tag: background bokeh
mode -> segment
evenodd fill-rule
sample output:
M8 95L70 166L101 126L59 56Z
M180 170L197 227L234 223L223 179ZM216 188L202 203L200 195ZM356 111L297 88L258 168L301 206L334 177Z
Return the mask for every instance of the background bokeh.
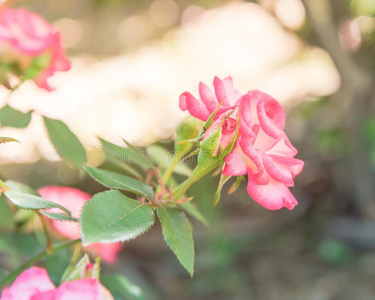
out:
M31 0L17 3L39 13L61 30L64 44L73 62L72 71L55 75L51 80L57 91L49 93L39 89L31 82L25 84L10 97L9 104L23 111L34 110L50 117L64 120L86 146L90 165L97 166L104 162L97 136L120 144L122 138L142 147L158 142L171 150L175 127L186 115L178 109L178 95L186 90L197 94L199 80L210 85L215 75L221 77L232 76L236 87L243 93L252 88L265 91L281 102L288 114L286 132L299 151L298 157L306 162L304 171L297 178L293 191L300 204L292 211L267 211L249 199L244 186L232 195L223 197L218 206L213 209L212 204L217 178L208 176L195 185L192 195L211 223L209 229L198 223L193 223L196 242L196 270L194 278L190 279L163 241L159 225L136 240L126 244L118 264L104 268L104 273L122 273L145 291L148 299L247 299L276 300L375 299L375 117L374 113L375 33L375 0L288 0L238 1L212 0L79 0ZM2 145L0 149L0 177L28 183L35 188L51 184L75 186L91 193L99 192L102 188L60 160L49 142L40 117L36 114L26 130L0 129L0 135L14 137L23 143ZM26 256L39 248L38 237L20 236L11 240L5 233L0 238L0 251L6 249L8 243L19 244L19 253L0 259L17 264L22 256ZM50 273L58 275L69 257L53 256L47 262ZM3 103L8 91L0 89L0 107Z

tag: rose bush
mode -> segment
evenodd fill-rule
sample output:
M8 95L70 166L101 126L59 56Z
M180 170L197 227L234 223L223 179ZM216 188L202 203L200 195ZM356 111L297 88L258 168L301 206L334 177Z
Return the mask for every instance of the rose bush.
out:
M35 13L30 12L23 8L15 9L10 9L5 7L0 10L0 61L4 66L8 66L10 71L15 71L21 75L26 79L33 79L38 86L49 91L54 90L48 83L48 78L52 76L56 71L65 71L69 70L71 66L70 62L67 58L64 50L61 45L61 38L60 33L55 30L52 25L45 21L42 17Z
M215 76L214 83L215 95L205 84L200 83L199 87L200 101L186 91L180 97L180 109L188 110L191 115L204 121L208 119L210 115L222 101L222 106L218 109L213 123L204 134L203 140L219 129L220 134L217 152L228 147L235 135L237 124L237 113L239 130L234 148L225 159L223 174L229 176L248 175L248 181L247 190L250 196L258 203L268 209L274 210L286 207L292 210L298 203L288 188L294 185L293 178L303 170L304 162L293 157L297 154L297 150L293 147L284 131L285 123L285 114L279 103L269 95L259 91L251 91L241 96L239 92L234 89L231 77L221 80Z

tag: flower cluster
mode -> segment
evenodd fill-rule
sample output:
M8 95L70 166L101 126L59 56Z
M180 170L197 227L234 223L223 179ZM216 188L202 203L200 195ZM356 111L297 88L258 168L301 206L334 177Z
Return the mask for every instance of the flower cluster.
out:
M55 286L50 279L46 270L38 267L31 267L20 274L18 277L10 287L3 290L1 300L55 300L60 299L81 300L85 299L100 300L113 300L113 298L109 291L95 278L83 278L72 281L65 282L58 287Z
M298 203L288 188L294 185L294 177L302 171L304 162L294 157L297 153L284 131L285 123L285 114L279 103L270 96L260 91L254 90L242 95L233 87L232 77L228 77L222 80L216 77L214 78L214 92L204 83L200 83L199 88L200 101L187 91L181 94L179 101L181 110L186 110L193 116L205 122L213 112L217 109L212 125L208 128L203 137L203 140L220 128L219 144L221 149L225 149L231 142L236 137L235 147L225 158L225 164L222 174L230 176L248 175L247 191L252 198L261 205L268 209L275 210L284 207L292 210ZM238 135L234 136L239 125Z
M76 188L55 186L46 186L38 190L38 192L43 198L56 203L70 210L73 218L80 218L81 210L85 203L91 199L91 195ZM118 243L107 244L95 243L85 248L89 252L98 254L102 259L105 262L109 264L114 264L117 260L118 252L123 249L122 243L118 242ZM81 231L79 223L73 222L63 222L56 220L51 220L52 227L60 234L65 237L72 239L77 239L81 237ZM59 209L51 209L51 211L59 211Z
M21 76L24 79L33 79L38 86L50 92L52 89L46 80L57 71L66 71L70 69L71 64L67 58L64 50L61 46L61 42L60 33L58 32L38 14L32 13L23 8L15 9L10 9L5 7L0 10L0 74L11 73ZM5 79L0 77L0 82Z

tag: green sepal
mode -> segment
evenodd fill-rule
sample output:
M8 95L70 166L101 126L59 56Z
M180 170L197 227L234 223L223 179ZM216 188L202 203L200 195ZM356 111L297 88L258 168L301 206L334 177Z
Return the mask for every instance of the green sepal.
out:
M226 175L222 174L221 175L218 187L214 195L214 206L216 206L220 200L221 195L221 191L224 185L231 177Z
M86 253L79 261L76 265L71 263L65 271L62 277L61 283L77 280L83 278L89 278L92 276L87 276L87 272L86 267L90 264L90 260L88 255Z
M207 120L204 124L202 129L200 131L198 135L198 140L199 142L202 138L207 129L212 125L214 117L215 117L219 109L223 103L225 99L225 97L222 101L211 114Z
M225 160L224 159L233 149L235 145L239 132L239 114L237 114L236 123L236 130L234 135L231 141L231 142L226 148L221 151L219 155L221 160Z
M221 125L220 127L203 140L200 145L200 152L205 152L209 155L213 157L217 156L218 154L218 150L220 146L221 134Z
M230 187L228 191L228 195L234 193L238 188L242 182L243 181L245 181L245 177L243 176L238 176L237 175L236 180Z

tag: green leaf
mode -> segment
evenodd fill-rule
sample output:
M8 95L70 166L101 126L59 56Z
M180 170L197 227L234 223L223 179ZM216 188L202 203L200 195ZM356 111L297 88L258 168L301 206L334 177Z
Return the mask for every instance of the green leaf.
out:
M17 192L21 193L28 194L36 196L40 196L37 192L30 187L21 183L15 182L17 181L7 180L5 183L8 188L13 192Z
M10 230L14 228L14 216L12 211L10 207L6 201L6 199L4 195L0 195L0 228L2 229L6 229Z
M72 217L70 217L66 214L60 213L56 213L40 210L42 211L39 211L41 214L51 219L55 220L64 221L68 221L79 222L79 219Z
M163 235L165 240L167 244L175 254L180 262L193 277L194 270L194 243L192 235L192 229L189 221L184 212L174 207L163 207L159 206L157 209L157 214L162 226Z
M129 165L133 163L137 165L136 159L134 162L134 152L132 152L128 149L118 146L107 141L103 139L99 138L100 141L102 145L102 149L105 155L107 161L111 162L113 164L121 167L125 170L130 174L138 178L142 178L142 176L136 169Z
M62 210L68 214L70 216L71 214L69 210L62 206L56 203L47 200L40 197L28 194L12 191L10 191L5 193L6 197L15 205L18 207L25 209L38 210L43 209L54 208L58 208Z
M135 147L125 141L123 141L127 144L128 148L121 147L113 144L105 140L100 138L101 143L107 159L113 163L124 166L125 165L129 165L133 164L143 169L149 169L153 167L153 165L146 153Z
M7 137L0 137L0 144L4 144L10 142L16 142L20 143L19 141L13 138Z
M148 147L147 148L147 152L154 162L159 165L165 168L166 168L172 163L174 159L179 159L173 155L164 148L160 146L156 145L152 145ZM174 168L173 172L182 175L189 177L192 173L192 170L184 164L180 163L178 163Z
M72 131L61 121L44 117L43 116L45 125L47 129L49 137L56 150L60 157L76 167L80 167L86 163L87 159L86 152L84 148L81 143Z
M2 127L23 128L27 127L31 120L31 112L25 113L19 111L7 105L6 106L0 109L0 126Z
M153 191L152 187L136 179L114 172L100 169L91 167L86 167L84 168L91 177L98 182L107 187L113 189L120 189L132 192L138 195L140 195L153 200L154 195L154 191Z
M145 300L145 297L140 287L130 282L129 279L121 275L106 275L101 276L101 282L111 293L116 299L120 299L139 300Z
M135 238L149 229L154 224L154 214L151 208L135 200L128 198L118 191L107 191L95 195L83 208L81 216L81 223L82 239L84 246L97 242L106 243L112 243L122 241L127 241Z
M196 205L190 201L189 202L185 202L181 204L180 203L180 207L190 215L208 227L209 225L208 221L205 217L198 209Z
M0 195L4 192L8 191L10 190L1 179L0 182Z
M147 154L146 152L134 146L130 143L127 141L123 139L124 143L129 147L127 149L135 154L136 154L133 159L135 162L146 169L149 169L154 167L154 166L151 159Z

